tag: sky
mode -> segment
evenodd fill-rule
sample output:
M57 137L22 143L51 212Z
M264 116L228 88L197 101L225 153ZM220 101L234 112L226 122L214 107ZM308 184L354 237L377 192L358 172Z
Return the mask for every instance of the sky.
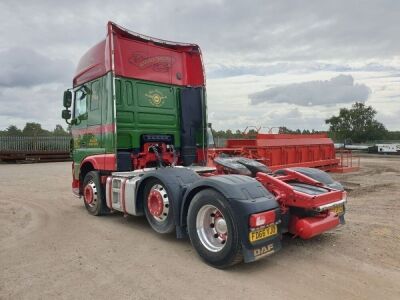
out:
M212 0L193 1L136 1L132 0L112 1L77 0L63 1L13 1L1 0L0 5L0 131L11 124L23 127L26 122L40 122L45 129L53 129L57 123L66 126L61 117L63 91L72 85L73 74L80 57L92 46L106 37L106 22L110 20L130 30L166 40L197 43L202 49L207 81L208 117L215 130L243 129L249 126L262 127L262 132L278 126L291 128L328 130L324 120L338 113L341 107L350 107L356 100L376 108L378 120L390 130L400 130L400 0L369 1L319 1L258 1Z

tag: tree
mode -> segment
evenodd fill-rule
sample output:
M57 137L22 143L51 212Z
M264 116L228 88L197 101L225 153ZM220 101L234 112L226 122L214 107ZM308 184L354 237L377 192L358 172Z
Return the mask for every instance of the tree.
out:
M355 102L350 109L345 108L341 108L338 116L334 116L324 121L330 126L329 130L334 140L343 141L350 138L353 142L364 142L383 138L387 133L385 126L381 123L374 119L376 112L372 107L359 102Z
M41 127L41 124L32 122L27 122L22 132L24 136L43 136L50 135L50 132L46 130Z
M20 136L22 135L22 131L14 125L10 125L10 127L9 125L5 131L5 134L8 136Z
M282 134L291 134L296 132L290 129L285 126L281 126L280 128L279 126L279 133Z
M53 131L53 135L58 136L67 136L70 134L60 125L58 123Z
M248 129L247 135L246 133L247 138L254 138L252 139L256 138L256 137L258 133L255 129L250 129L249 131Z

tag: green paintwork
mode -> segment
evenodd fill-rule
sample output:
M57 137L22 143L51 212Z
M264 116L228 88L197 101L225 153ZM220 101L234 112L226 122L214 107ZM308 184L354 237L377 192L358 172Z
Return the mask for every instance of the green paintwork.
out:
M79 178L80 167L82 160L88 156L99 154L115 154L117 150L128 149L140 149L140 139L143 134L167 134L173 136L175 148L179 149L181 144L180 137L180 113L179 100L181 87L120 77L115 79L115 96L116 120L114 120L113 77L111 71L104 76L75 88L73 117L76 121L71 130L90 130L83 134L74 134L74 139L72 155L75 168L75 179ZM89 131L102 126L113 128L112 124L116 124L117 134L111 131L107 132L102 131L94 133ZM88 87L88 94L80 100L82 94L79 90L84 86ZM198 132L198 146L202 147L202 133ZM206 114L204 122L206 125Z
M138 149L140 146L140 138L142 134L171 134L174 138L174 147L180 147L179 97L179 87L175 86L154 83L125 78L116 78L116 104L117 126L117 141L119 149Z
M112 74L109 73L104 76L89 82L75 88L74 105L73 119L77 120L76 124L71 126L72 130L89 130L97 128L101 125L109 124L113 124L113 111L112 88ZM110 153L115 153L115 136L113 132L107 133L101 132L97 134L90 133L82 134L73 136L73 147L72 156L75 169L74 179L79 179L79 168L81 163L85 157L92 155ZM87 86L91 92L86 95L86 113L79 117L78 118L76 106L78 89Z

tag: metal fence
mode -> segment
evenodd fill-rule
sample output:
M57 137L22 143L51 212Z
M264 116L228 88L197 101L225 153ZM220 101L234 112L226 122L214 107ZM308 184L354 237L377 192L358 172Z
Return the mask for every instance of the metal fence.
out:
M0 139L0 151L15 152L68 152L70 148L70 142L71 138L68 136L44 136L34 137L12 136L2 136Z

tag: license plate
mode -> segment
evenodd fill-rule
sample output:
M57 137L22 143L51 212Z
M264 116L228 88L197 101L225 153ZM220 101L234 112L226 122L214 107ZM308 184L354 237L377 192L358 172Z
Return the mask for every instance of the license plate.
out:
M342 205L338 205L340 206L336 206L329 210L332 212L338 215L339 215L344 213L344 206Z
M253 242L267 238L276 234L277 234L278 231L277 226L276 224L272 224L262 229L256 230L249 233L249 238L250 242Z

